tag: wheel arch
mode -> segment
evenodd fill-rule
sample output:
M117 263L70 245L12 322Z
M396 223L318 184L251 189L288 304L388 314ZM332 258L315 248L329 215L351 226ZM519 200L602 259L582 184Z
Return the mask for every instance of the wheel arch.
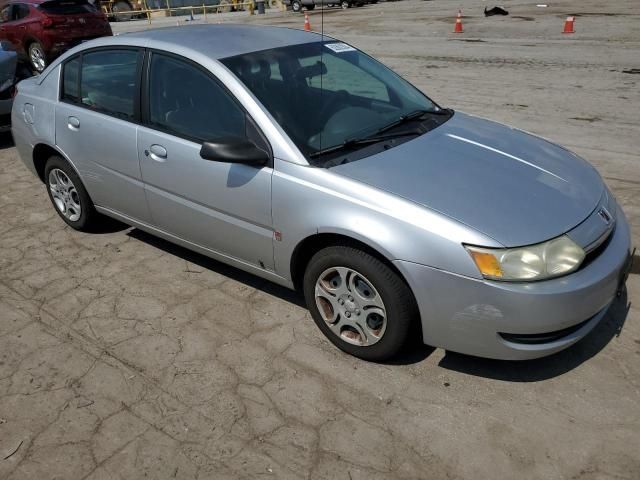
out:
M297 290L300 290L306 267L314 254L324 248L343 245L357 248L366 252L378 259L391 269L408 285L409 285L403 274L399 271L393 263L390 254L378 245L373 246L361 239L356 235L344 232L324 232L320 231L301 240L295 247L291 255L290 266L291 279L294 286Z
M45 143L39 143L34 146L32 157L33 164L36 172L41 181L45 184L45 178L44 176L46 164L49 158L53 156L57 156L65 160L76 173L81 180L83 179L80 173L74 164L59 150Z

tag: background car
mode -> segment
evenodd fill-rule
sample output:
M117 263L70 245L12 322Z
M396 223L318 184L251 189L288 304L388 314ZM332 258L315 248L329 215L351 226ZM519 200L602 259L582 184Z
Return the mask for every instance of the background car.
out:
M316 6L341 7L343 10L354 6L362 6L368 3L377 3L377 0L357 0L359 1L351 0L286 0L285 3L289 4L294 12L301 12L305 8L308 10L313 10Z
M35 72L42 72L50 62L62 53L85 40L112 35L111 27L103 13L85 0L23 0L6 2L0 8L0 40L6 40L12 44L21 58L27 60Z
M6 42L0 42L0 134L10 130L10 122L14 88L16 80L17 55L10 44Z

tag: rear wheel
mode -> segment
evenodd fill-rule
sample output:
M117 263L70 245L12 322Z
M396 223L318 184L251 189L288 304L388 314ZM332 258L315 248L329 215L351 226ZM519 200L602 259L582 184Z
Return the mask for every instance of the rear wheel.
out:
M291 7L294 13L295 12L299 12L302 10L302 6L300 2L301 1L295 0L291 2Z
M88 231L93 229L99 221L99 216L82 182L72 167L61 157L54 156L47 161L45 168L45 180L49 197L56 211L63 220L74 229L82 231Z
M116 21L130 21L133 17L132 10L132 6L128 2L122 1L118 1L112 6L112 11L118 15L114 15Z
M47 64L47 59L46 54L43 47L40 42L35 41L29 45L28 50L28 54L30 63L32 67L37 73L41 73L46 68Z
M306 268L303 285L306 303L317 326L332 343L347 353L369 361L384 361L394 356L407 344L412 326L419 316L416 302L410 289L399 275L379 259L361 250L348 246L334 246L323 249L314 255Z
M349 1L345 0L343 0L340 4L340 5L342 9L346 9L350 8L351 4Z
M220 13L228 13L232 11L232 6L229 1L225 0L221 0L219 4L218 5L217 12Z

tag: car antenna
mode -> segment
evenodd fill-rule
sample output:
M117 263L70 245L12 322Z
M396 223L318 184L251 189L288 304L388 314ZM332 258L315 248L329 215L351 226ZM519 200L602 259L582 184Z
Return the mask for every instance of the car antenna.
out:
M320 70L320 104L324 109L323 88L323 73L322 65L324 64L323 60L324 48L324 4L321 7L321 35L320 58L321 67ZM322 135L323 131L322 128L320 132L319 143L319 149L322 150Z

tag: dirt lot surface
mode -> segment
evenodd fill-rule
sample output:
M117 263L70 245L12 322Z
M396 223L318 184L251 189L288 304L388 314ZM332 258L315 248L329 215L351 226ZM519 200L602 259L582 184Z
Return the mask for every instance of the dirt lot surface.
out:
M0 152L0 479L320 478L334 479L443 478L639 479L640 470L640 258L629 279L627 293L617 300L601 325L581 343L551 358L521 363L489 361L428 348L414 350L393 365L368 364L338 352L320 335L297 295L139 232L117 226L102 234L80 234L68 228L54 213L43 186L23 167L7 137ZM589 0L551 1L546 9L533 2L505 1L510 17L483 17L484 1L407 0L325 14L325 32L343 38L386 62L446 106L493 118L550 138L575 150L598 168L626 211L638 245L640 226L640 27L640 5L637 0ZM243 13L222 15L208 21L267 23L302 27L302 15L270 13L261 18ZM462 6L465 34L452 35L454 14ZM576 14L576 34L561 35L565 15ZM115 32L148 27L140 21L114 25ZM313 29L320 29L320 11L310 14ZM168 18L153 25L172 25L177 20Z

